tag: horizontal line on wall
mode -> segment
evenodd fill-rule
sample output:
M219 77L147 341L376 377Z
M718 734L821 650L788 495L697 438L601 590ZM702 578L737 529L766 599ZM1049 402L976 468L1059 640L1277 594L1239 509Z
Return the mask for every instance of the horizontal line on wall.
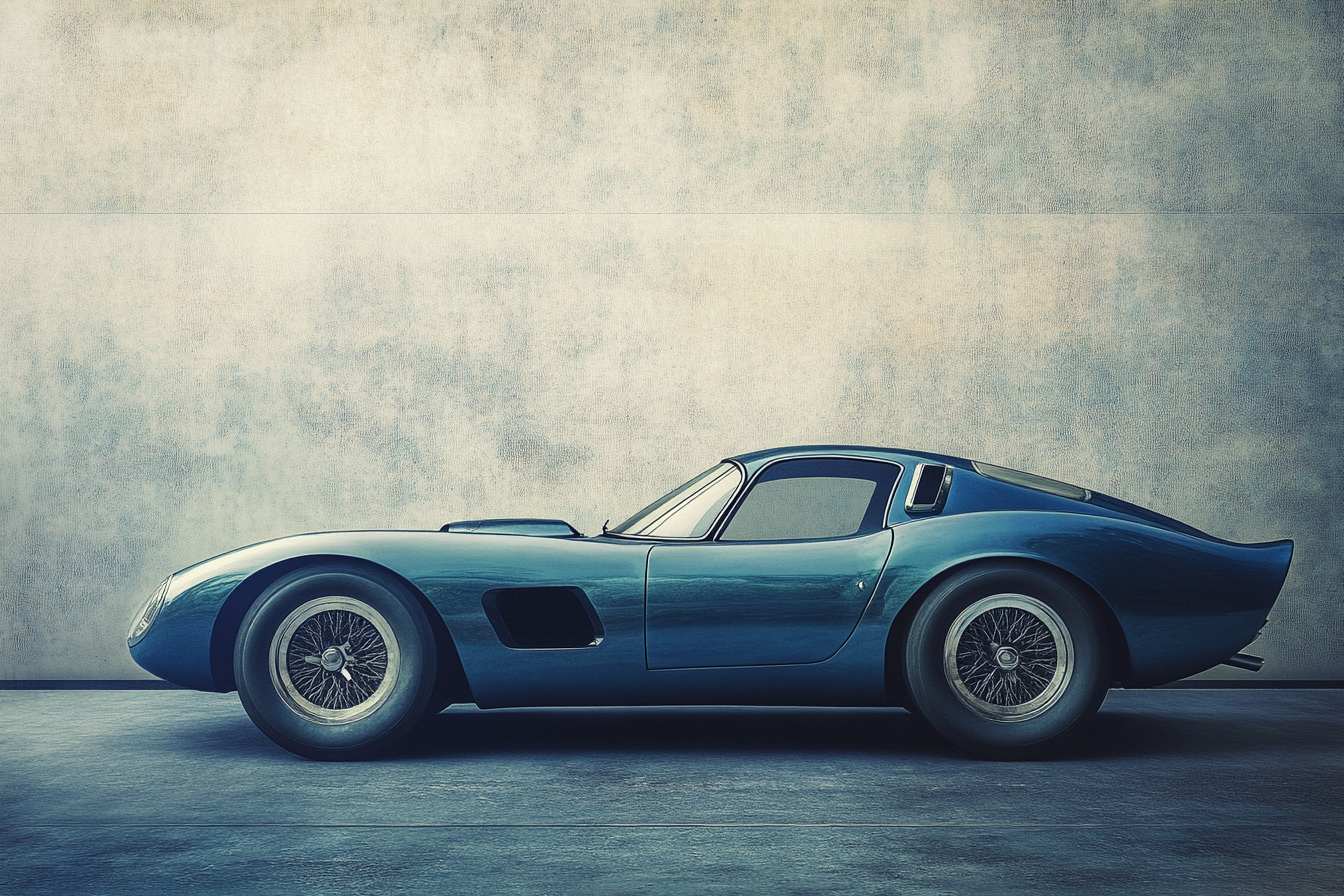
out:
M1344 210L1294 211L1248 211L1084 211L1056 212L898 211L674 211L658 212L604 211L0 211L0 216L239 216L407 216L430 217L760 217L1070 217L1083 216L1096 217L1119 216L1144 217L1320 217L1344 215Z
M186 690L178 686L162 680L43 679L39 680L21 679L0 679L0 690ZM1276 679L1258 680L1227 679L1223 680L1183 680L1159 686L1154 689L1344 689L1344 680L1328 680L1316 679L1306 680Z

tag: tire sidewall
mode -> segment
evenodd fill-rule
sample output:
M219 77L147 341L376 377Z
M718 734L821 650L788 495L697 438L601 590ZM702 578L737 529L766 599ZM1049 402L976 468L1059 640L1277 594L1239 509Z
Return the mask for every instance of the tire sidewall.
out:
M1046 751L1072 736L1100 705L1109 682L1110 658L1096 611L1056 576L1029 566L1005 563L975 567L956 574L935 588L916 614L906 640L905 671L907 691L926 720L941 734L966 749L989 758L1025 758ZM1075 664L1070 681L1054 704L1035 717L1014 721L995 721L978 715L961 701L944 671L944 642L956 618L977 600L1003 594L1027 595L1044 603L1060 616L1072 641Z
M297 754L316 759L356 759L378 750L406 734L422 716L434 687L436 660L432 630L416 600L396 581L372 571L340 566L307 567L281 577L262 593L244 618L235 643L234 671L241 702L258 728L277 744ZM387 698L367 716L345 723L323 724L298 715L277 691L271 676L271 646L277 630L291 613L313 599L332 596L348 597L368 605L382 615L392 630L400 655L400 672Z

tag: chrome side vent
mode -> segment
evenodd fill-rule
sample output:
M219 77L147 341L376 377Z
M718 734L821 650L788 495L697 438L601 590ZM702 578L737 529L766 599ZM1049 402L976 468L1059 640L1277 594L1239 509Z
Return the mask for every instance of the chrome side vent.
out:
M912 513L936 513L942 509L951 483L953 470L949 465L921 463L915 469L905 504L906 511Z

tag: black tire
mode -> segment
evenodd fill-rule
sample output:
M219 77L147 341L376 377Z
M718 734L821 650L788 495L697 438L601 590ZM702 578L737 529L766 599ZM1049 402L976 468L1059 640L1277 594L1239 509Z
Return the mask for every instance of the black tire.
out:
M258 728L275 743L296 754L318 760L349 760L361 758L386 748L409 732L421 719L434 689L437 657L432 629L416 599L396 579L376 572L335 565L302 568L279 579L262 593L242 622L234 649L234 671L241 702Z
M975 566L954 574L935 588L914 616L906 641L904 668L907 693L916 710L945 738L974 753L993 759L1023 759L1043 754L1071 738L1100 707L1110 682L1111 657L1101 620L1090 602L1053 575L1026 564L1005 562Z

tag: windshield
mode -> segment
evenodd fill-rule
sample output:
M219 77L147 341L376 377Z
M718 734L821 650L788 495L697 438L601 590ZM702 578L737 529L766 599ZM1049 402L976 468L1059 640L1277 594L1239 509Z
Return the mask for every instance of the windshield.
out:
M673 538L699 538L707 534L718 515L735 493L742 480L741 470L735 464L724 462L699 475L648 506L623 523L606 531L612 534Z

